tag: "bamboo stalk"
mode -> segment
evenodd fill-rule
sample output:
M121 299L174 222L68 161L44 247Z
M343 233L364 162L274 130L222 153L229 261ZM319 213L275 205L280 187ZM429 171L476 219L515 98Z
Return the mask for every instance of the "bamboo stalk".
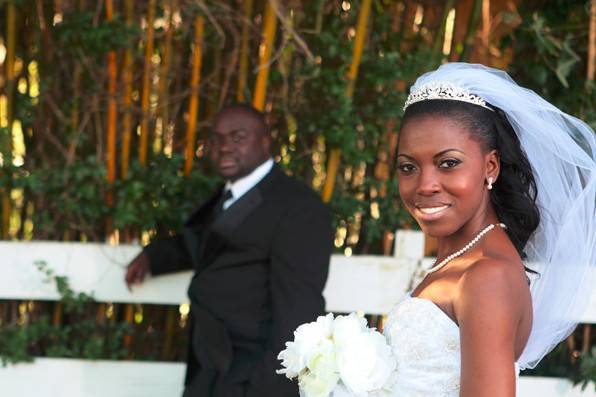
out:
M81 65L77 60L75 62L73 73L73 109L71 115L70 121L71 127L71 131L76 131L79 129L80 117L80 109L81 87L82 74L83 70ZM72 140L68 147L68 163L72 162L74 160L77 143L77 139L72 139Z
M159 110L159 117L161 121L162 141L161 145L162 149L166 147L165 142L169 127L169 79L172 55L173 19L174 12L177 8L177 0L169 0L168 5L169 11L167 28L165 32L160 72L158 94L160 103Z
M123 338L123 345L127 350L127 358L131 358L134 357L134 352L130 350L132 345L133 339L133 335L125 335ZM127 304L125 307L124 319L127 324L133 324L134 308L132 304Z
M360 10L357 24L355 40L351 65L347 77L348 83L346 91L347 98L352 98L361 58L371 7L372 0L363 0ZM330 152L327 167L327 173L322 195L322 200L326 203L330 201L334 190L335 181L341 158L341 150L337 148L333 148Z
M97 325L105 325L107 317L106 318L106 313L107 305L104 303L99 303L97 307L96 315L96 319L95 320Z
M348 85L346 94L350 98L354 97L353 96L354 87L361 59L365 36L366 36L367 25L369 18L372 0L364 0L362 3L358 19L352 62L348 74Z
M314 33L318 34L322 31L325 7L325 0L316 0L318 1L317 6L317 12L316 16L315 23Z
M245 101L245 93L247 81L249 62L249 29L252 16L253 0L243 0L243 14L242 29L241 48L239 62L238 82L236 98L239 103Z
M70 119L70 126L72 132L78 131L79 128L80 120L80 112L81 90L83 69L80 61L74 60L73 78L72 76L73 84L73 106ZM75 135L68 146L67 154L68 153L67 161L68 165L74 161L76 149L78 142L78 132ZM83 0L78 0L76 3L76 8L80 13L84 8Z
M219 107L220 97L223 93L220 89L222 88L222 61L224 49L222 45L224 43L217 43L214 39L211 43L213 48L208 57L211 61L212 70L209 74L209 78L210 84L206 87L207 89L205 95L209 100L205 101L204 106L205 110L204 111L205 120L211 120L217 112ZM200 136L200 139L207 139L208 135L208 129L204 128Z
M566 344L569 351L571 363L575 363L577 360L575 354L576 350L576 346L575 339L573 333L566 338Z
M393 154L397 150L395 149L397 142L397 133L395 130L396 123L394 119L390 119L386 124L386 133L384 138L380 143L380 147L378 151L377 158L378 159L374 169L374 177L381 183L378 195L381 199L385 198L387 193L387 184L391 175L391 164L393 164ZM382 243L383 255L390 255L394 236L392 231L387 230L383 232Z
M113 49L108 52L108 91L107 136L106 142L107 146L107 179L110 186L114 183L116 176L116 142L117 106L116 102L117 72L116 53ZM112 0L106 0L106 18L109 22L113 20L113 5ZM109 188L107 198L107 206L113 207L113 190Z
M58 327L62 325L62 319L63 309L62 302L58 302L54 303L54 310L52 314L52 324L54 324L54 326Z
M327 171L326 178L323 190L322 197L323 202L328 203L331 199L333 193L335 180L339 166L341 157L341 150L337 148L333 148L330 152L329 158L327 166Z
M188 79L179 71L187 69L188 58L186 55L186 41L174 34L173 42L172 63L174 72L172 75L172 92L181 92L188 88ZM183 113L183 109L186 105L181 101L172 102L172 113L173 115L171 119L172 125L171 138L171 142L168 143L173 150L178 148L182 149L184 145L184 138L186 126L186 120L177 116Z
M166 307L166 315L165 330L164 335L165 335L163 348L162 353L162 360L171 360L172 345L173 339L174 328L178 312L177 307Z
M401 26L399 32L399 39L398 39L400 51L407 52L412 45L412 38L414 35L414 23L418 5L414 0L404 0L403 2L404 8L401 17Z
M191 170L194 156L194 143L196 135L196 129L198 112L200 80L200 72L202 61L202 45L204 30L204 18L201 16L196 16L194 23L195 32L194 41L194 45L192 57L191 95L189 103L188 117L188 121L186 133L185 154L184 174L189 175Z
M280 91L281 95L281 101L283 106L286 122L288 125L288 136L295 135L296 131L296 121L290 110L290 101L291 93L290 78L292 66L292 61L296 46L292 45L288 45L283 51L278 61L278 65L277 69L281 76L283 81ZM293 13L291 13L286 17L278 13L278 17L282 20L285 19L283 34L283 43L291 40L295 22Z
M275 38L277 22L277 18L273 7L268 0L265 9L262 35L263 37L259 49L259 63L254 95L253 102L253 106L260 111L264 110L266 92L269 70L270 59Z
M12 142L14 118L15 71L15 49L16 27L16 7L14 1L8 1L6 4L6 54L5 62L6 83L6 115L8 132L5 144L6 151L2 153L3 157L3 163L4 167L12 165ZM10 190L10 186L1 187L2 197L2 238L7 239L9 235L11 207Z
M133 52L132 48L127 48L125 52L123 70L124 96L123 98L124 112L122 123L122 137L120 159L121 157L121 179L125 179L128 173L130 153L130 147L132 135L132 103L133 81ZM133 23L134 4L134 0L125 0L125 10L126 26L131 27Z
M440 63L445 32L446 30L447 20L450 10L453 8L454 0L447 0L444 7L440 27L436 33L434 39L433 54L433 58L436 64Z
M582 353L588 353L591 346L591 331L592 325L590 324L584 324L583 326L582 349L581 348Z
M139 142L139 162L143 165L145 165L147 161L147 152L149 129L149 123L150 119L149 110L149 99L151 88L151 80L152 60L154 41L154 24L156 0L150 0L148 5L147 18L147 28L144 59L143 80L141 102L141 109L142 115Z
M490 43L491 19L490 20L491 12L491 7L490 0L483 0L482 5L482 30L481 34L482 40L482 59L484 64L489 65L489 57L490 53L489 49Z
M479 22L481 14L483 0L474 0L473 8L472 13L468 22L468 27L465 38L464 43L464 47L459 61L469 61L474 45Z
M596 65L596 0L591 0L590 7L589 33L588 52L587 80L589 82L593 82L595 77Z
M468 22L471 18L473 5L474 0L461 0L454 3L453 7L455 10L455 18L452 33L452 41L450 54L448 56L449 61L459 61L461 55L463 51L464 43L468 27ZM441 40L441 44L442 46L445 40Z

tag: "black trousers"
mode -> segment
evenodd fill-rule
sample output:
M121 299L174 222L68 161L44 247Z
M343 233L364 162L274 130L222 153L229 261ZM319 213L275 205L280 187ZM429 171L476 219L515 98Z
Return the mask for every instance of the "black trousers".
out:
M189 384L184 389L183 397L246 397L248 387L247 382L235 383L229 383L221 373L213 369L201 369L193 378Z

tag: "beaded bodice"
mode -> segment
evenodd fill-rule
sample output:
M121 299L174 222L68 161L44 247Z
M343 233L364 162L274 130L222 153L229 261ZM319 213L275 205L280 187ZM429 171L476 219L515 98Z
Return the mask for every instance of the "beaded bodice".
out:
M458 326L437 306L430 300L412 297L408 295L390 310L385 326L384 333L393 349L397 363L397 376L393 396L458 396L460 383L460 339Z
M389 313L384 328L384 334L392 348L396 361L396 368L390 391L382 391L371 394L371 397L459 397L460 387L460 378L461 358L459 326L434 303L427 299L412 297L408 294L395 305ZM335 389L332 397L356 397L344 388L340 387ZM515 366L516 376L520 373L516 362Z
M388 397L420 397L424 396L449 397L459 397L461 360L459 326L434 303L427 299L412 297L408 294L391 309L385 325L384 333L395 354L397 365L396 377L393 390ZM515 364L516 375L520 374L516 363Z

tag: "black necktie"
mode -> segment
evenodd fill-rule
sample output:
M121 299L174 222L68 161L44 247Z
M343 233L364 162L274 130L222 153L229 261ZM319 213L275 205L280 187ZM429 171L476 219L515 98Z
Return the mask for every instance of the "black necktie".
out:
M224 211L224 203L230 199L233 198L233 193L232 195L231 189L228 189L224 190L215 206L213 211L214 217L218 216L220 213Z

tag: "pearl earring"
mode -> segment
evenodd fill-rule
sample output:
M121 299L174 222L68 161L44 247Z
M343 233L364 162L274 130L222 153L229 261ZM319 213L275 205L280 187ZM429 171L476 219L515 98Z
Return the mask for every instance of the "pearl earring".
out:
M492 177L488 177L488 184L487 186L488 190L492 190L493 186L492 184L493 180L493 178Z

